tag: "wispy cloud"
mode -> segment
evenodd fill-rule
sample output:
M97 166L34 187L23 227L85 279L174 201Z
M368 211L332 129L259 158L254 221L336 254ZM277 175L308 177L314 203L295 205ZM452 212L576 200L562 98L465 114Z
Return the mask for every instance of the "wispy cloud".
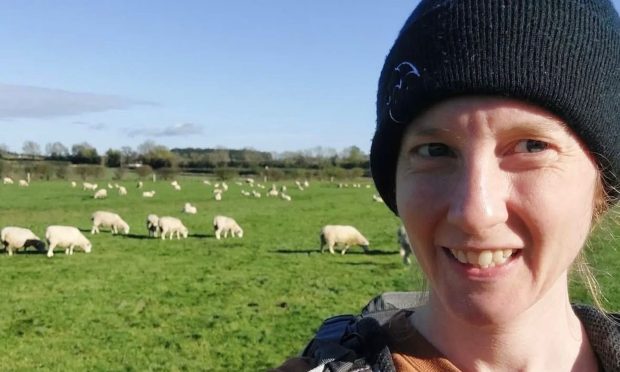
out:
M107 128L107 125L103 123L93 123L81 121L74 121L73 124L86 127L89 129L94 130L103 130Z
M155 103L135 100L118 96L79 92L72 92L64 90L20 85L0 84L0 119L23 118L46 118L112 110L125 109L139 105L155 105Z
M203 134L203 127L194 123L180 123L170 126L162 128L149 128L133 129L128 131L128 135L131 137L145 136L158 137L164 137L179 136L199 134Z

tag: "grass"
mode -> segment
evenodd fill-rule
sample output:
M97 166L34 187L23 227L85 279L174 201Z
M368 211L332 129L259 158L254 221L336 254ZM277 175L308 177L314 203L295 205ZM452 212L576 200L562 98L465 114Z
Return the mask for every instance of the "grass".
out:
M158 191L154 199L143 199L133 183L125 182L130 194L122 198L112 191L106 200L95 200L85 191L71 188L67 182L33 182L28 189L5 185L0 186L3 207L0 211L0 226L14 225L28 227L41 236L48 224L78 225L93 244L92 254L77 253L69 258L60 251L50 260L43 254L21 253L11 257L0 255L3 295L0 322L0 364L3 370L100 370L104 371L263 370L276 365L302 348L325 317L342 313L356 313L373 296L380 292L419 289L416 270L402 267L394 236L399 223L384 205L372 202L373 188L337 188L332 184L315 182L305 191L298 191L292 182L281 182L289 187L293 202L270 198L253 199L241 195L240 188L250 188L231 183L221 202L214 201L209 187L196 178L179 179L184 190L176 192L167 182L145 183L145 189ZM620 309L620 287L611 276L620 270L614 241L609 238L615 227L610 227L592 238L592 257L611 309ZM362 254L361 248L353 248L344 256L318 253L318 230L327 223L354 224L371 241L371 254ZM190 236L184 240L163 241L146 237L144 222L147 213L180 217L189 228ZM132 230L128 236L113 236L106 232L90 236L90 214L99 209L116 211L130 224ZM215 240L211 225L214 214L233 216L246 231L243 239ZM186 201L198 206L198 215L183 215L179 212ZM588 302L585 291L575 283L572 288L575 301Z

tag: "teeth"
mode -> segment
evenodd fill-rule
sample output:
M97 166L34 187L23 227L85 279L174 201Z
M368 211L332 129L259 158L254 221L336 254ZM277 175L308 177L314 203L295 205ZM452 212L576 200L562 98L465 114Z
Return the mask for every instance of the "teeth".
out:
M479 251L467 251L455 249L450 249L453 256L461 263L474 265L484 269L501 265L508 261L509 257L513 254L514 250L512 249L487 250Z

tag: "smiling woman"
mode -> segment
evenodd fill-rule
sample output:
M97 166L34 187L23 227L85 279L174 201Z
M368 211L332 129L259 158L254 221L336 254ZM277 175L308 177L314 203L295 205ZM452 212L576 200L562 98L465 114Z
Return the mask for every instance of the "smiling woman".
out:
M618 201L620 160L620 19L608 0L422 0L404 25L386 59L379 82L377 105L377 127L371 148L371 165L374 182L385 203L402 221L419 264L429 284L422 301L419 294L386 295L372 301L359 318L339 317L326 321L300 358L292 358L277 370L472 371L620 371L620 316L604 312L600 307L571 304L567 279L573 266L587 267L580 258L593 225Z

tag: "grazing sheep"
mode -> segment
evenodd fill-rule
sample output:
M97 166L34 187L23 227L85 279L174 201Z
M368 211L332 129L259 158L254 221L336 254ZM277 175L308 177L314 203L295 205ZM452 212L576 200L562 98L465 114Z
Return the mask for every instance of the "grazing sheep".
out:
M119 186L118 189L118 194L122 196L127 195L127 189L123 186Z
M218 215L213 218L213 226L215 234L215 238L219 240L222 234L224 238L227 238L229 231L232 237L236 237L243 238L243 230L234 219L224 216Z
M7 252L9 256L13 256L13 251L21 248L34 247L39 251L45 251L45 243L30 230L26 228L9 226L2 229L0 233L0 240L4 248Z
M211 182L208 180L203 180L203 184L207 185L211 185Z
M75 181L71 181L71 183L70 183L72 188L73 188L77 187L77 183Z
M75 247L79 247L87 253L91 253L92 246L89 240L82 234L78 228L71 226L52 225L47 227L45 236L48 244L48 249L47 256L51 258L54 254L54 248L57 246L65 248L65 255L72 255Z
M227 191L228 189L228 184L227 186L226 182L222 182L221 185L221 186L224 191Z
M256 198L261 198L261 193L254 190L252 190L252 195Z
M3 180L3 184L14 184L14 182L12 178L10 177L4 177Z
M241 194L245 196L249 196L251 195L250 192L249 192L245 190L241 190Z
M161 232L161 237L163 241L168 233L169 239L172 239L174 233L176 233L177 239L180 239L180 235L183 235L184 239L188 237L188 230L183 224L179 218L167 216L159 217L158 225Z
M280 189L281 194L282 193L285 193L287 191L287 187L284 185L282 185Z
M345 245L340 252L343 256L351 245L360 245L367 254L368 250L369 242L355 227L346 225L326 225L321 229L320 238L321 245L320 250L322 254L327 243L330 253L334 254L334 246L338 244Z
M214 199L217 201L221 201L222 199L222 193L215 193L214 195Z
M115 187L110 183L108 183L107 186L109 189L113 189Z
M379 195L375 194L372 197L372 199L376 202L380 203L384 203L383 199Z
M181 191L182 188L181 187L179 184L174 184L173 187L176 191Z
M142 181L138 181L136 187L137 185L138 190L139 189L143 188L143 183Z
M287 201L291 201L291 197L289 195L282 193L280 194L282 195L280 195L282 199Z
M158 236L159 228L159 218L157 215L153 214L149 214L147 217L146 221L146 225L149 237L156 237Z
M120 230L124 234L128 234L130 230L129 225L117 214L112 212L102 211L97 211L92 214L91 219L93 225L91 230L91 234L95 234L100 232L98 227L107 227L111 228L112 234L118 234Z
M144 191L142 194L142 196L146 198L150 198L154 197L155 193L155 191L153 190L151 191Z
M307 188L309 187L309 183L307 179L305 181L304 179L303 186L303 187Z
M189 203L185 203L184 207L182 210L183 213L192 214L196 214L197 212L197 208Z
M402 259L404 264L411 264L411 260L410 257L412 253L410 242L407 234L405 229L402 224L397 231L397 240L399 244L400 255Z
M94 195L94 199L102 199L107 197L107 189L100 189L96 191Z
M272 189L266 193L267 198L268 197L272 196L277 197L279 195L279 191L278 193L277 189Z
M89 190L93 191L97 190L98 186L97 184L93 184L88 182L83 182L82 185L83 190Z
M20 187L27 187L29 186L29 182L25 180L21 179L20 179L18 184L19 184Z

